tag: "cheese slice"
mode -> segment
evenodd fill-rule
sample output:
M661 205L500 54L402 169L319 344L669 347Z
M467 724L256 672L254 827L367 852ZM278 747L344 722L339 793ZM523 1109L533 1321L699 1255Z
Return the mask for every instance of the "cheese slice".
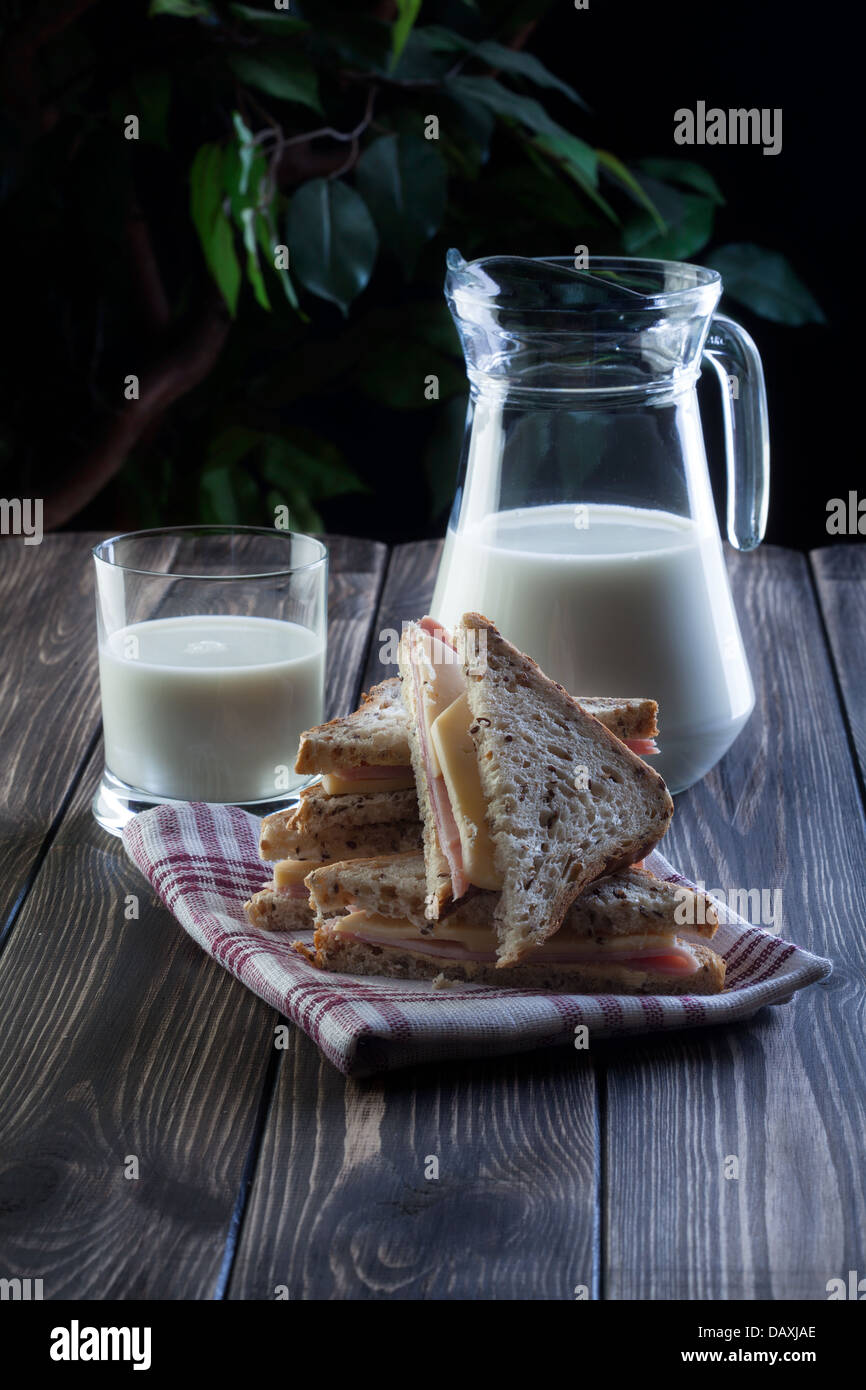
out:
M432 924L433 930L423 934L418 926L405 918L393 918L362 910L355 910L334 921L332 929L339 934L346 933L359 936L365 940L384 944L417 946L418 950L423 952L424 942L448 940L457 941L468 950L495 952L497 943L496 935L491 927L470 925L458 926L450 924L447 918Z
M425 729L430 732L436 720L459 696L465 688L465 679L456 651L436 636L426 631L422 631L418 634L415 652L420 680L420 699L422 707L419 711L419 718L423 719ZM428 751L431 776L435 778L441 775L435 743L428 738Z
M465 691L439 714L432 726L431 739L445 783L460 840L464 872L471 883L479 888L496 891L502 889L502 877L495 867L493 843L486 823L486 800L482 789L475 746L468 730L473 720Z
M302 883L307 874L321 867L324 861L285 859L274 863L273 868L273 881L277 889L284 889Z
M394 918L362 910L353 910L329 923L333 933L351 935L370 943L411 950L424 955L425 945L453 942L466 951L486 954L495 959L497 940L493 927L472 924L463 925L448 916L432 925L433 930L423 933L418 926L405 918ZM632 956L643 952L664 954L674 951L691 956L687 945L672 934L645 933L615 937L600 943L591 937L581 936L564 927L546 942L528 951L521 960L525 963L556 957L561 958L571 956L575 961L616 960L617 956Z
M327 773L322 776L322 786L327 796L334 796L352 794L370 794L382 792L390 792L408 789L414 787L415 783L411 768L404 771L395 768L395 776L391 777L361 778L342 778L339 773Z

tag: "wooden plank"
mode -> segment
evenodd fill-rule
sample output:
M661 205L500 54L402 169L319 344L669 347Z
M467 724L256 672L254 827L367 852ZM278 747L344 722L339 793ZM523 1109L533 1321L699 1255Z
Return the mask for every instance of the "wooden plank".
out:
M363 683L365 687L397 674L397 663L393 658L395 651L395 637L399 637L403 622L423 616L431 600L437 573L442 544L438 539L397 546L393 548L374 629L374 636L364 674Z
M866 781L866 546L860 544L845 544L813 550L810 559L853 742L862 778Z
M3 846L4 871L0 879L0 937L14 920L45 843L81 771L99 724L96 632L90 547L100 539L97 535L79 534L46 535L39 546L27 546L15 539L0 543L0 611L3 615L3 659L0 665L0 744L5 752L0 767L0 842Z
M242 1209L242 1180L275 1072L273 1029L278 1016L197 948L160 905L115 842L93 823L88 804L101 768L101 746L91 758L4 953L0 978L0 1242L4 1277L43 1278L45 1298L211 1298L234 1237L233 1218ZM355 541L332 548L329 700L338 706L352 703L383 573L386 550L375 544ZM139 895L140 919L124 919L128 894ZM132 1156L139 1162L138 1178L124 1176Z
M866 1216L866 1170L861 1162L866 1115L861 1031L866 955L866 830L857 784L805 557L767 546L753 555L729 557L734 591L758 696L755 714L732 751L702 784L680 797L666 849L674 863L712 888L782 888L782 935L836 961L832 978L742 1026L604 1045L606 1095L603 1157L605 1176L605 1295L616 1299L826 1299L826 1281L863 1265L861 1234ZM732 1155L739 1163L739 1178L725 1178L725 1162Z
M350 537L324 537L329 546L328 669L326 691L326 718L354 710L360 694L362 675L369 650L374 642L376 629L374 619L387 570L388 548L384 544Z
M569 1049L487 1061L418 1068L361 1083L345 1082L303 1034L293 1031L268 1118L259 1166L228 1291L230 1299L274 1299L278 1287L294 1299L572 1299L577 1285L595 1290L596 1139L595 1073L588 1054ZM373 630L376 635L424 612L432 594L440 543L422 542L394 550ZM364 678L364 686L395 672L382 664L375 636ZM427 1157L439 1158L439 1181L424 1177Z
M360 1083L346 1082L302 1035L294 1036L268 1118L261 1158L229 1290L231 1299L447 1299L574 1299L577 1284L593 1288L593 1223L595 1156L592 1068L586 1054L565 1049L529 1056L419 1068ZM431 1156L439 1161L438 1178L428 1178Z

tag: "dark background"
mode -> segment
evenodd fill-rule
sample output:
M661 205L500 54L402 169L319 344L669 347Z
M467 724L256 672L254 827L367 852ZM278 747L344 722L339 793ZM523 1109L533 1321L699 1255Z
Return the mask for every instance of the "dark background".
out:
M858 441L854 438L860 363L853 342L855 241L859 243L863 221L855 94L861 81L859 47L843 7L797 8L778 0L756 5L746 0L708 8L676 0L640 4L621 0L591 0L588 11L576 11L571 0L560 0L536 26L525 47L578 89L594 111L586 118L555 95L545 104L580 136L629 160L651 155L696 158L716 179L727 201L717 213L712 243L700 258L712 262L712 247L745 240L784 253L824 310L826 324L790 328L758 317L734 302L721 306L751 332L764 359L770 412L772 477L768 540L802 549L827 543L827 500L866 488ZM336 497L321 508L327 529L396 541L443 532L445 513L430 502L429 486L406 412L393 411L383 437L380 417L362 406L341 410L338 399L322 418L301 418L334 437L352 466L370 485L368 494ZM679 147L673 141L674 111L701 101L721 107L783 108L783 149L774 157L753 146ZM7 325L7 350L27 356L30 378L52 360L45 342L66 332L65 323L44 323L23 292L27 247L13 245L4 252L7 283L22 315ZM66 447L79 447L78 421L61 413L45 366L44 407L32 420L33 485ZM92 32L107 23L140 31L142 62L154 32L144 4L112 5L103 0L66 31L58 42L73 45L77 27ZM186 217L184 206L168 207L156 172L149 185L146 150L137 156L161 257L171 279L172 238ZM66 524L111 532L143 523L112 484ZM716 377L706 373L700 391L706 438L720 511L724 509L724 456ZM484 253L563 254L546 233L516 235L507 218ZM82 252L73 232L47 261L42 246L30 253L47 275L75 276ZM172 468L182 474L195 454L184 437L173 438L171 416L164 435ZM429 247L436 281L444 249L438 240ZM159 24L177 24L178 43L188 41L178 20L158 20ZM224 352L218 371L232 372L231 354ZM19 488L4 476L2 495L13 495ZM195 519L186 512L164 518L175 523ZM165 204L164 229L160 228L160 196ZM200 112L205 135L209 112Z
M590 0L590 10L580 13L564 2L540 25L533 49L558 72L571 65L580 91L603 118L604 135L623 157L677 152L672 136L674 110L704 100L708 106L782 108L783 151L772 157L751 146L704 146L693 153L717 180L728 202L717 215L714 243L747 240L782 251L820 302L828 324L790 328L760 319L733 303L722 306L751 332L762 355L767 383L772 467L768 541L803 548L828 544L826 501L855 489L866 495L866 469L855 431L862 380L854 333L855 301L854 269L864 230L858 132L863 124L853 96L863 84L862 69L849 26L851 11L840 5L806 6L765 0L698 6L680 0L624 5L613 0ZM724 453L715 403L716 379L705 372L700 393L708 446L721 505Z

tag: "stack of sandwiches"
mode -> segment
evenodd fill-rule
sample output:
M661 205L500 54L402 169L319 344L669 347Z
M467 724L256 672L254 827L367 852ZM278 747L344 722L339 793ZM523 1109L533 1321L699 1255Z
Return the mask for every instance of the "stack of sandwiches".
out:
M263 821L260 853L274 864L272 880L245 906L251 923L270 930L314 929L313 942L295 945L320 970L547 990L562 993L714 994L724 986L724 962L700 939L712 937L718 923L710 903L648 873L640 863L666 832L674 807L663 781L643 759L655 750L657 706L650 700L575 699L547 677L479 614L466 614L452 634L429 618L406 626L399 650L400 678L374 688L356 712L303 735L296 768L323 778L303 793L298 807ZM699 924L682 939L679 921Z

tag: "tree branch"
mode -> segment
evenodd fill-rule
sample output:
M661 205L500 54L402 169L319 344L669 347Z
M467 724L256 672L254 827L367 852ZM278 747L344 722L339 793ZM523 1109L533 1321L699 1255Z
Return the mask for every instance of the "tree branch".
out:
M138 297L143 319L151 332L157 335L169 325L171 314L170 307L153 247L149 228L136 197L131 193L124 225L124 234L133 273L133 284Z
M46 499L44 505L45 529L53 530L67 523L91 501L119 471L129 454L145 433L156 426L172 403L189 392L207 376L218 359L229 330L228 315L223 302L213 290L199 317L180 341L152 365L140 380L140 399L128 402L107 420L88 453L79 463L72 478Z

